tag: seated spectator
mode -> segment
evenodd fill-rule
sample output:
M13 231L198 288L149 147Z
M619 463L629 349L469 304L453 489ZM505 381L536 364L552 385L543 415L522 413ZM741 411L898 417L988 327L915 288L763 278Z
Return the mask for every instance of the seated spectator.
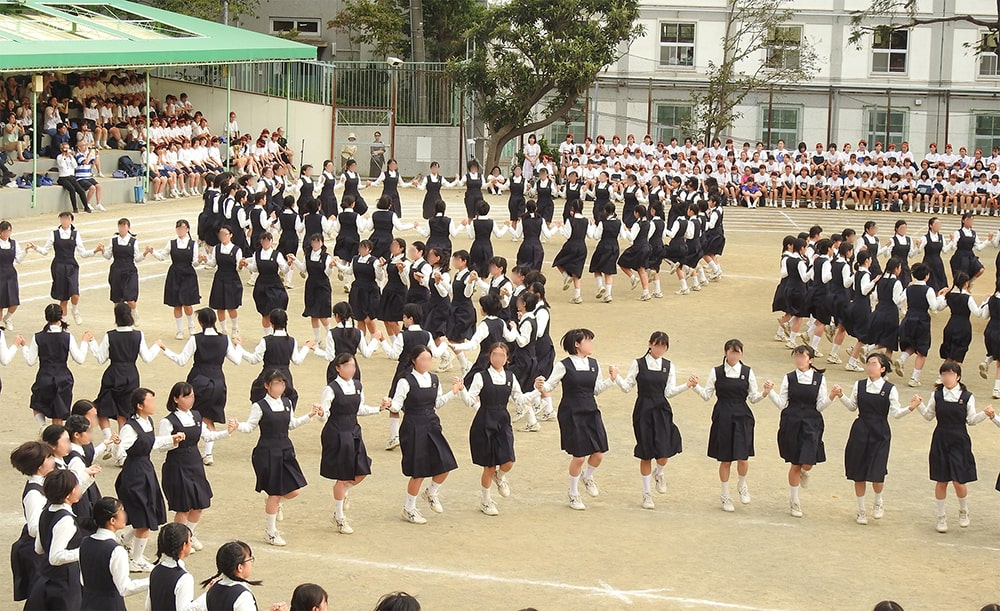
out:
M60 155L57 158L57 162L58 174L57 183L70 193L69 194L73 212L78 212L77 196L79 196L85 211L89 213L93 211L87 203L87 192L77 181L76 177L77 161L75 156L68 143L61 143Z
M18 161L24 161L28 160L24 156L25 146L24 135L24 128L17 121L16 113L9 112L4 123L3 132L0 149L6 152L16 152Z
M75 153L77 165L75 172L77 183L86 191L88 204L91 204L96 198L96 205L91 206L100 211L106 210L102 204L102 189L100 183L94 178L93 171L93 167L98 158L98 154L97 150L89 147L82 142L77 145Z

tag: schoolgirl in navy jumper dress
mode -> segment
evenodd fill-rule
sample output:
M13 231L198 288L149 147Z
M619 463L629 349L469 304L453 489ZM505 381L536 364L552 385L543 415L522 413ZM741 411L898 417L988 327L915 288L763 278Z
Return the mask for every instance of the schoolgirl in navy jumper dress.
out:
M349 490L370 475L372 462L367 453L357 417L377 414L388 407L390 402L385 398L379 406L366 406L361 382L355 377L356 361L352 355L344 353L337 356L331 363L337 376L324 387L320 401L326 420L321 436L322 450L320 462L320 475L325 478L335 480L333 491L335 505L334 522L339 534L351 534L353 530L344 513L344 502Z
M604 214L604 218L591 228L589 238L599 240L590 260L589 271L594 274L598 287L597 299L602 299L606 302L611 302L611 290L613 283L613 276L617 274L617 264L620 253L619 240L623 233L622 229L623 225L622 221L615 216L613 204L609 204Z
M904 288L909 285L911 278L909 258L915 255L919 247L919 243L915 243L913 239L906 234L907 223L901 219L896 221L895 226L895 232L892 238L889 242L889 249L890 257L898 259L901 264L900 271L898 276Z
M79 264L76 257L86 258L103 251L103 245L99 244L94 251L86 250L83 245L83 239L73 224L74 216L71 212L62 212L59 216L60 227L55 228L42 247L30 242L25 250L34 250L43 256L48 254L50 249L54 249L53 259L50 268L52 283L49 297L60 302L64 315L72 313L75 324L83 324L78 310L79 296Z
M226 330L226 315L233 320L233 332L238 335L239 331L238 320L238 310L243 300L243 284L240 278L238 266L243 257L249 253L244 253L232 240L232 232L230 228L224 227L218 232L220 243L214 247L207 256L203 255L199 257L200 262L211 268L216 268L211 285L209 300L209 307L215 311L221 323L222 329Z
M939 356L946 361L963 362L972 340L971 316L982 317L983 313L974 299L968 292L970 281L964 272L958 272L954 278L955 282L953 288L944 296L951 313L950 317L944 328L942 342L939 352Z
M989 296L980 307L980 315L988 317L988 321L984 330L984 341L986 357L979 367L980 376L985 379L988 375L988 370L991 363L997 363L997 372L995 379L993 394L995 398L1000 398L1000 282L998 282L994 293Z
M572 285L574 289L574 296L570 302L577 304L582 303L580 283L587 257L587 246L585 240L589 231L590 221L581 215L582 203L578 201L570 205L573 216L563 223L560 232L567 239L553 261L551 266L557 268L562 275L563 281L563 290L567 290Z
M267 394L265 398L253 404L247 421L238 424L238 431L249 434L259 427L260 436L251 456L251 461L256 477L255 491L266 493L265 512L266 521L265 532L266 541L272 545L284 546L285 542L278 531L275 523L281 512L280 500L295 498L307 483L297 460L294 447L287 432L307 423L324 412L320 406L314 405L308 413L299 417L294 416L291 402L282 396L285 389L284 375L278 371L271 371L264 379Z
M8 330L13 330L13 326L10 320L20 304L18 275L15 266L23 261L26 254L26 249L22 248L16 240L11 239L12 225L8 220L0 221L0 319L4 328Z
M339 354L346 353L356 357L359 353L366 358L370 358L379 345L379 340L374 337L369 341L365 341L364 332L355 326L350 305L346 302L338 302L332 309L333 318L336 324L328 330L325 346L321 348L318 344L313 349L316 355L324 358L331 363L327 367L325 380L328 385L337 375L332 363ZM354 378L361 382L361 369L355 362Z
M527 395L529 399L536 399L542 393L551 393L558 383L562 383L562 395L558 409L561 449L572 457L569 466L569 507L575 510L586 510L578 490L579 481L582 477L585 489L591 497L599 496L599 489L593 476L608 449L608 438L595 397L615 384L618 370L611 368L609 379L601 379L598 362L592 357L594 333L587 329L572 329L562 337L562 347L570 356L555 364L547 379L541 376L535 379L535 390Z
M422 241L415 241L407 248L407 256L408 260L406 264L407 286L406 303L419 305L422 310L426 308L430 295L429 285L432 269L430 265L425 258L427 247Z
M450 182L438 173L440 167L439 163L435 161L430 164L430 173L424 177L417 186L418 189L426 191L422 203L422 218L428 220L434 216L437 208L438 203L444 203L441 197L441 187L452 187L454 183Z
M41 487L47 504L40 512L38 522L38 534L35 542L34 553L40 557L39 570L24 607L25 611L75 610L81 607L82 590L80 580L79 545L84 533L78 529L76 518L70 507L79 500L80 490L76 476L68 470L58 469L47 474Z
M277 246L278 252L287 260L289 256L295 256L299 249L300 241L305 245L308 238L300 239L300 234L304 234L305 230L304 222L297 208L286 197L285 205L277 218L277 225L280 230ZM286 285L291 285L292 269L286 270L284 279ZM301 206L302 210L316 200L310 200ZM303 254L308 253L308 249L303 249Z
M347 198L341 201L341 212L333 222L333 231L337 234L334 245L334 255L343 262L348 262L357 254L360 241L360 231L367 230L368 220L356 213L354 198Z
M401 180L396 159L389 159L386 164L386 170L380 174L372 186L377 186L382 185L383 190L380 199L384 197L388 197L392 203L391 209L397 217L402 217L400 197L398 189L410 187L410 183Z
M618 258L618 265L629 280L633 289L641 283L643 291L639 299L645 301L650 300L648 275L646 269L652 250L649 240L654 227L647 217L647 212L643 205L637 204L631 214L633 222L629 231L626 236L633 242Z
M506 321L499 317L502 307L499 297L495 295L487 294L479 299L479 303L483 318L471 336L466 341L450 343L451 349L458 357L465 375L463 381L467 388L471 386L474 374L484 371L489 367L491 355L491 348L494 344L514 342L519 334L513 329L509 328ZM475 361L470 363L463 352L479 346L479 352Z
M901 353L897 359L893 361L892 366L897 375L903 376L903 365L910 356L916 355L913 375L910 386L917 386L919 382L919 374L922 370L931 345L931 312L941 310L946 304L943 290L939 295L927 284L928 268L922 263L915 263L911 270L912 281L905 291L907 310L899 326L898 340Z
M799 495L800 486L807 486L809 473L813 466L826 461L823 438L824 424L822 412L833 400L833 395L828 393L824 373L813 367L814 352L811 347L803 345L795 348L792 353L796 370L783 377L779 391L774 390L774 383L769 380L764 383L764 391L781 412L777 438L780 457L789 464L788 481L790 488L790 512L793 517L802 517Z
M372 245L370 241L364 240L359 244L357 253L346 266L338 263L338 267L343 273L352 275L354 279L351 285L349 296L349 301L354 319L363 332L374 334L376 330L374 319L377 318L380 299L380 290L376 282L375 259L371 253Z
M858 417L853 423L845 448L845 470L847 479L854 482L857 505L856 522L861 525L867 524L866 496L867 482L871 482L874 494L873 517L880 520L884 514L882 495L890 448L891 434L888 417L899 418L907 414L920 403L920 396L913 396L909 407L901 407L897 387L885 380L891 369L890 359L879 352L867 356L866 367L868 378L860 380L853 385L849 395L845 395L844 390L840 385L834 385L833 391L850 411L858 411Z
M451 252L452 248L451 237L456 236L464 230L463 224L456 224L453 219L445 215L446 204L442 201L438 201L432 215L427 221L427 228L417 225L416 229L419 234L427 239L425 250L437 248L443 251Z
M270 318L273 325L273 333L263 336L253 352L244 351L243 358L249 364L263 363L262 371L251 384L249 398L251 403L256 403L266 396L264 381L269 372L276 370L281 372L285 379L285 390L282 396L290 401L294 410L297 405L299 395L294 386L290 368L291 362L300 366L315 345L311 340L299 347L295 339L287 334L287 313L283 310L277 309L271 311Z
M937 507L937 532L944 533L948 529L945 504L949 482L953 485L960 504L959 525L964 528L970 524L967 495L967 484L977 480L977 470L968 428L989 418L999 425L993 406L988 406L981 412L977 412L975 398L961 381L962 369L960 364L953 362L944 362L939 369L941 382L926 403L921 402L917 407L927 421L937 420L929 451L929 478L935 482L935 495Z
M364 199L360 193L360 189L366 189L371 183L367 182L362 186L360 177L356 171L357 165L356 160L352 159L347 162L344 173L341 175L340 182L343 188L341 203L343 208L344 199L350 196L354 203L354 208L356 213L363 216L368 212L368 206Z
M663 331L655 331L650 337L646 355L633 361L625 378L617 376L617 384L627 394L634 386L637 390L637 397L632 414L633 431L636 441L634 456L640 460L640 471L643 487L641 506L647 510L655 507L652 496L652 462L657 462L656 480L658 492L663 493L666 487L662 472L669 458L682 452L682 441L681 434L674 421L674 416L669 399L697 385L697 376L691 376L686 384L676 385L676 367L664 356L669 347L669 337Z
M519 166L515 166L512 170L512 175L507 185L509 191L508 204L509 219L512 223L512 227L517 227L518 223L526 211L526 182L523 176L523 171Z
M524 266L532 270L541 270L544 259L544 250L541 239L543 235L546 240L554 235L554 231L550 231L548 225L543 218L537 214L537 205L532 199L526 203L526 212L514 230L515 237L522 237L522 242L518 249L516 257L516 265Z
M143 250L139 248L135 234L131 233L129 220L124 218L118 221L118 233L112 237L108 246L101 250L104 258L112 261L109 272L108 279L110 290L110 299L112 303L126 302L135 310L139 292L139 276L136 263L143 260L149 254L153 252L153 248L148 246Z
M950 245L946 245L945 237L941 232L941 220L933 216L928 222L928 231L923 238L921 248L923 252L923 263L930 269L927 284L938 291L948 286L948 280L942 258L942 253L949 249Z
M877 276L881 275L883 271L878 258L880 253L880 245L877 234L877 224L873 221L866 221L864 225L864 230L860 238L863 249L868 251L871 256L870 268L873 276Z
M386 196L384 196L377 201L377 210L371 214L371 220L373 231L369 239L372 245L371 254L377 259L388 259L390 255L390 243L394 239L393 230L404 230L418 227L416 223L408 225L403 223L399 216L392 210L392 200Z
M210 430L205 424L200 414L192 409L195 399L193 386L185 382L176 382L171 390L167 402L168 415L159 422L159 437L165 437L183 433L185 438L176 445L168 448L161 470L162 487L169 511L175 511L174 521L187 525L192 534L191 543L196 551L201 551L202 545L194 535L195 530L201 519L203 511L210 507L213 494L198 447L199 441L213 442L228 437L235 429L235 422L230 421L226 429L218 431Z
M90 429L91 423L84 415L72 415L66 420L65 427L69 443L69 452L63 458L64 466L76 474L81 486L81 498L73 507L74 514L81 519L92 518L92 509L96 502L100 500L102 496L96 481L96 477L101 468L93 466L96 450L91 441ZM102 454L105 447L102 443ZM56 454L60 453L57 449Z
M195 600L195 582L193 577L186 569L184 561L192 552L191 542L193 535L185 524L173 522L167 524L159 531L157 541L157 553L155 565L150 574L146 604L146 608L152 611L172 611L189 608ZM206 595L202 594L198 601L204 606L204 599Z
M277 249L273 248L273 236L269 233L265 233L260 240L260 249L249 259L240 260L240 268L248 266L252 273L257 274L253 289L253 297L257 311L261 317L261 323L266 334L271 327L269 313L276 309L286 310L288 305L288 294L283 282L282 277L288 269L287 259Z
M47 504L42 488L45 476L56 468L51 447L40 441L24 442L10 453L11 464L27 478L21 494L22 509L25 522L19 537L11 546L11 570L13 578L13 601L23 601L27 599L38 576L42 559L35 551L35 543L38 536L39 518Z
M407 494L402 513L403 519L413 524L424 524L426 520L416 507L416 499L425 478L431 478L432 482L422 495L435 513L442 513L443 509L438 496L439 489L451 471L457 468L457 461L443 433L441 422L435 411L461 390L460 380L455 379L449 392L443 393L437 376L429 372L432 354L429 348L422 346L412 350L408 358L412 369L395 384L390 410L404 414L399 431L402 474L410 479L407 485Z
M732 463L737 462L738 480L737 490L742 504L750 504L751 498L747 483L749 460L754 454L754 436L755 420L749 404L759 402L764 396L758 389L756 379L752 369L741 361L743 353L743 343L737 339L729 339L724 346L725 356L722 364L712 369L704 387L699 385L694 388L702 398L708 402L715 393L716 399L712 414L712 423L710 428L707 455L719 462L719 474L721 486L720 498L723 510L729 512L735 511L729 485Z
M462 342L473 335L476 324L476 314L472 301L477 285L468 268L470 258L468 251L460 250L452 255L452 265L455 270L451 285L451 301L446 335L450 342Z
M554 182L550 178L547 168L539 168L538 177L531 188L531 194L535 197L539 214L547 223L551 223L554 215L554 203L553 198L557 188Z
M571 169L566 176L566 181L562 186L560 192L565 201L560 219L564 221L571 216L569 208L569 202L576 200L584 201L587 193L584 184L580 181L579 174L576 170ZM546 224L550 224L552 220L548 220Z
M149 582L148 578L130 579L128 553L117 540L117 533L126 527L126 518L123 505L114 497L104 497L95 505L93 518L85 521L85 528L94 532L81 540L79 551L82 591L81 611L126 611L125 598L132 595L146 593Z
M886 264L885 271L876 286L877 303L871 317L866 342L886 349L886 353L891 359L892 352L898 350L899 308L905 298L905 292L896 275L900 268L899 260L892 258Z
M975 251L981 251L988 240L980 241L972 227L974 219L973 213L966 213L962 215L961 228L954 233L952 241L955 248L955 251L950 260L950 265L953 279L958 272L965 272L972 281L983 274L984 268L979 258L975 255ZM988 237L993 238L992 234Z
M408 283L410 282L409 265L405 255L406 249L406 242L399 238L394 238L389 245L390 254L389 258L376 261L376 279L383 284L378 311L378 319L382 321L385 326L387 336L395 335L399 333L403 307L407 301Z
M67 366L68 358L72 357L75 362L81 364L85 361L89 342L93 341L93 336L89 331L85 332L79 345L67 330L68 325L62 321L63 312L58 304L51 304L45 307L46 326L39 332L33 335L30 344L24 345L23 353L27 366L40 365L31 389L29 406L32 410L39 425L44 425L44 418L59 422L68 417L73 399L74 376Z
M449 254L437 248L429 248L427 252L427 261L432 270L429 281L429 298L424 311L424 318L423 327L436 338L447 334L451 315L451 299L452 281L449 273L448 260Z
M261 585L261 581L250 580L253 568L253 554L250 546L241 541L231 541L222 545L216 555L217 574L201 582L202 587L210 587L204 596L204 600L199 599L199 603L204 602L204 608L221 611L231 611L247 609L257 609L257 603L250 586Z
M476 215L476 204L483 199L482 189L484 182L480 167L478 162L473 160L468 163L467 168L467 173L458 179L457 184L466 188L464 196L464 204L467 215L467 219L471 220Z
M181 219L175 222L177 238L168 241L164 248L152 253L158 260L163 261L169 257L170 263L164 283L163 304L172 307L176 328L176 339L183 339L183 322L182 315L187 317L187 326L189 335L194 333L196 329L193 318L193 306L199 304L201 298L197 273L193 266L199 262L196 242L189 236L190 228L187 220Z
M501 497L507 497L511 494L507 476L513 467L515 459L513 430L507 406L511 402L519 404L523 401L521 389L514 375L507 367L509 349L507 343L497 342L487 348L489 363L486 369L474 373L470 386L462 389L461 396L465 403L476 410L469 432L469 443L473 463L482 467L480 511L489 517L500 514L492 498L491 487L495 483Z
M95 400L100 425L102 429L109 427L109 419L117 419L120 428L128 417L132 417L132 407L129 403L129 393L140 385L140 377L136 364L140 356L145 364L152 361L161 351L157 345L147 346L143 333L133 328L133 311L127 303L117 303L114 308L116 328L107 332L101 344L91 341L91 350L99 365L111 360L101 379L101 387Z
M327 329L332 312L332 290L329 274L336 267L333 255L326 250L322 233L316 233L311 236L308 248L304 250L304 261L291 257L291 263L301 274L305 274L306 280L303 293L304 305L302 316L310 319L315 343L320 344Z
M127 420L121 431L121 450L125 455L124 465L115 482L116 494L127 512L128 524L134 528L131 558L138 570L146 572L152 569L143 556L149 531L154 531L167 521L166 509L160 485L150 456L153 451L162 451L171 446L176 446L183 441L185 436L182 432L161 436L156 435L152 417L155 410L155 400L152 390L140 387L132 391L130 401L134 405L135 415Z
M225 377L222 366L226 359L238 366L242 360L244 352L238 339L234 340L219 334L215 327L215 314L212 310L205 308L197 311L197 318L203 332L191 336L180 353L175 353L158 342L166 357L183 367L192 357L194 361L185 381L194 388L195 398L193 409L199 413L209 430L215 430L215 423L226 423L225 410L228 393ZM212 450L214 442L206 441L204 462L210 466L213 461Z
M491 241L492 237L500 238L507 233L508 226L499 224L488 218L490 208L488 203L482 201L477 204L477 215L467 226L469 237L473 239L470 249L470 269L476 272L479 276L484 277L488 276L488 264L494 255L493 245Z
M796 237L787 234L783 239L782 252L780 259L780 272L779 281L775 289L772 300L772 313L781 313L785 314L789 311L785 296L786 287L789 281L788 279L786 259L797 256L794 249ZM787 324L786 320L783 324L779 318L779 327L775 339L778 341L786 341L787 337L783 326ZM663 254L667 256L666 246Z
M514 349L510 355L508 367L522 389L532 387L539 369L536 348L538 340L537 335L537 322L534 312L538 299L534 294L528 291L522 291L515 299L518 312L518 320L507 324L518 333L514 344ZM527 416L528 420L522 431L533 432L540 430L534 410L519 405L515 415L515 421Z
M305 209L298 211L302 214L301 219L302 242L301 247L304 255L308 254L311 249L312 236L319 234L323 236L332 231L333 227L333 220L336 216L335 212L328 217L324 210L319 209L319 201L314 201L307 203Z
M335 192L338 185L338 179L334 172L334 163L330 160L326 160L323 165L321 176L321 189L318 198L318 204L317 209L321 214L325 218L333 217L337 216L337 200Z

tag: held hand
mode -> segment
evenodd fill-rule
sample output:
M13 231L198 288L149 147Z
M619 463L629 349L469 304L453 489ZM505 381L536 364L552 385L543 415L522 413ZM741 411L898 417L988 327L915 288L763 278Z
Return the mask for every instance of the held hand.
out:
M951 287L945 287L938 291L937 294L939 296L943 296L947 294L950 290Z
M918 407L923 401L922 397L918 395L914 395L911 400L909 406L910 411L912 411Z
M766 380L763 385L763 389L765 393L769 393L774 387L774 383L770 380Z
M984 411L988 418L993 419L996 414L995 410L992 405L988 405L984 410Z
M544 392L544 384L545 378L540 376L535 379L534 388L540 392Z
M162 350L166 350L166 346L164 342L160 339L159 339L154 343Z
M238 429L239 425L238 420L234 418L230 418L227 422L227 429L230 433L234 432Z
M89 331L85 331L82 337L82 341L87 342L93 341L94 337L92 333L88 330Z
M376 331L373 335L373 336L376 340L380 342L384 340L384 336L382 332L380 331Z
M235 345L238 346L242 346L242 339L240 338L237 338L229 340Z
M144 249L143 256L147 256L155 251L154 250L151 246L148 246Z
M687 382L687 386L690 388L693 388L698 385L699 379L697 375L693 375L691 376L690 376Z
M835 384L831 389L831 394L838 397L843 396L842 389L842 388L839 384Z
M17 335L14 340L14 344L23 347L27 345L25 338L21 335Z
M185 432L180 432L172 435L172 439L173 445L177 445L185 439Z
M323 410L322 406L318 404L314 404L311 409L309 414L312 418L312 416L323 416Z
M101 472L101 466L98 464L93 464L85 469L85 472L92 477L96 476L97 474Z
M315 347L315 343L313 340L309 340L305 342L305 345L311 350Z
M414 274L414 278L420 283L422 283L424 279L424 274L420 272L415 272Z
M380 404L380 411L384 411L390 408L392 404L392 400L388 397L383 397L383 398Z
M121 440L118 434L113 433L110 438L111 443L115 445L119 445Z
M464 384L462 379L458 377L454 377L452 381L452 393L458 394L464 388Z

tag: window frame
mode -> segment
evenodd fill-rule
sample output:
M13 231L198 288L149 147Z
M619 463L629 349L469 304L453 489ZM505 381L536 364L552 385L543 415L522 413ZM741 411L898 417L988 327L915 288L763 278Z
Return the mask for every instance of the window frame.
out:
M874 149L874 143L879 141L883 142L883 147L887 150L889 143L895 143L898 149L902 142L908 140L909 117L910 108L906 107L894 107L889 111L891 114L900 113L902 116L902 122L900 134L900 139L898 142L891 139L893 134L898 133L891 130L891 116L890 119L890 139L885 141L886 135L884 129L884 125L878 127L878 131L873 131L871 127L873 123L872 113L875 113L875 120L878 112L886 113L887 108L875 105L869 105L864 107L864 134L867 141L869 150Z
M686 110L689 120L693 111L693 107L690 103L679 100L664 100L655 102L654 114L655 122L653 123L654 131L654 143L662 141L665 144L669 144L671 137L677 137L679 144L683 142L686 135L683 131L679 121L677 119L677 110L682 109ZM664 108L674 108L674 124L667 124L661 121L660 116L660 111ZM676 133L665 134L665 130L676 130Z
M1000 44L993 44L994 49L992 53L986 52L980 53L976 58L976 78L989 80L1000 79ZM993 62L993 72L985 75L982 71L984 61L989 56ZM987 31L980 31L980 43L984 48L988 43L988 37L995 34Z
M783 38L779 41L774 35L774 31L769 33L769 39L765 53L765 64L769 69L776 70L782 69L787 70L796 69L800 67L801 63L801 50L804 38L804 24L783 24L774 28L775 30L779 28L786 29L798 29L798 39L792 44L790 44L790 39ZM780 66L771 65L775 52L780 50L782 61ZM786 59L786 54L790 51L795 53L795 65L788 65ZM774 43L782 43L780 46Z
M763 104L759 106L760 110L759 131L760 141L763 142L768 150L774 149L777 145L777 140L784 140L786 149L794 151L797 146L798 142L802 141L802 137L804 110L804 105L788 104L771 104L772 111L785 111L794 110L796 113L796 121L794 137L790 139L786 137L790 130L783 128L776 128L772 127L772 142L768 143L767 138L768 104Z
M271 35L280 35L288 32L292 29L296 30L302 35L308 37L320 37L322 33L322 20L319 18L305 18L283 17L269 17L269 31ZM288 30L279 30L275 28L275 22L291 22L294 26ZM315 31L306 31L299 29L299 25L305 23L313 23L317 26Z
M901 29L888 33L889 40L885 48L880 47L876 47L876 37L881 35L879 31L872 32L870 46L871 50L870 57L870 74L881 76L898 76L903 77L908 76L909 68L909 46L911 30ZM892 71L892 55L903 53L905 65L903 71ZM892 36L901 33L906 35L906 45L905 49L895 49L891 47L892 41ZM886 55L886 71L876 70L876 63L875 59L877 55Z
M697 22L681 21L659 21L657 25L658 29L657 44L657 54L656 63L657 69L667 69L694 70L696 66L697 50ZM680 64L671 64L663 62L663 52L664 48L678 49L687 48L689 46L691 50L691 61L690 65ZM663 37L663 27L669 25L673 25L677 26L677 38L680 39L680 30L681 26L690 26L692 30L692 39L690 43L682 42L664 42Z
M972 137L972 144L968 150L973 151L977 148L982 148L984 156L989 156L992 152L992 146L995 144L1000 145L1000 111L992 110L974 110L971 113L971 120L972 124L970 130ZM979 141L981 137L977 129L977 125L979 117L989 117L993 119L996 132L996 136L989 136L992 140L990 144L986 146L980 144Z

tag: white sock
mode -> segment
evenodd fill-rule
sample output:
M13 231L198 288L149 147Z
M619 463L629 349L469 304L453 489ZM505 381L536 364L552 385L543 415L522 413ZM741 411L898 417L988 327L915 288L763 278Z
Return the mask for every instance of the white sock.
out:
M605 287L605 283L602 275L599 275L595 277L595 278L598 288L601 289Z
M315 327L311 330L313 331L314 340L317 345L322 341L322 329L319 327Z
M707 284L708 280L707 279L704 271L704 267L699 267L698 270L698 274L697 272L698 279L701 284Z
M747 476L738 476L738 486L741 487L746 487L747 484L746 479L747 481Z
M416 501L417 497L413 495L407 494L405 503L404 508L410 511L414 511L416 508Z
M574 288L574 297L577 298L581 297L581 288Z
M544 398L545 407L542 413L550 413L554 411L553 402L551 396Z
M840 344L832 344L829 354L831 355L829 356L834 356L838 353L841 346Z
M34 417L35 421L38 426L42 427L46 426L46 419L44 415L40 412L34 412Z
M814 350L819 348L820 343L822 339L822 336L812 335L811 341L810 343L812 347Z
M136 560L143 558L144 552L149 538L143 538L135 537L132 543L132 550L131 559Z
M799 492L800 486L790 486L790 494L792 503L797 503L799 500Z
M128 525L125 530L121 537L123 542L127 545L131 545L131 543L135 537L135 529Z
M605 295L610 297L612 293L612 289L613 285L609 283L610 284L605 285Z
M482 502L483 504L487 504L492 501L491 494L491 488L481 488Z
M643 493L647 494L651 493L651 485L652 475L641 475L642 482L643 488Z
M917 369L915 368L912 373L911 379L915 380L919 380L919 377L922 371L922 369Z
M726 497L730 497L730 488L728 480L727 482L720 482L721 486L721 496Z
M219 322L219 327L223 334L227 332L227 324L228 324L227 320L223 320Z
M857 359L852 356L849 360L848 363L848 365L857 365L858 363Z
M687 281L686 283L686 278L681 278L680 280L680 284L681 290L687 290L688 288Z
M526 424L530 426L537 424L537 417L533 409L529 407L526 409L525 416L527 421Z
M659 293L661 292L661 287L660 280L658 279L653 281L654 292Z
M661 465L657 464L654 468L654 475L659 476L663 475L665 469L665 465Z
M389 425L390 437L398 437L401 422L401 418L389 418Z
M856 496L857 507L858 511L863 512L866 510L866 498L863 494L862 496Z
M205 455L212 455L212 451L214 446L215 441L206 441L204 447L205 451Z
M721 273L721 266L717 263L714 261L710 261L709 264L710 268L712 269L713 273L717 274Z
M569 274L564 271L560 273L561 274L564 281L568 279L569 279Z
M592 479L595 471L596 471L596 467L588 465L586 466L582 474L584 479Z
M187 323L189 328L190 328L194 326L194 322L193 315L186 315Z
M338 500L335 499L335 511L334 511L336 519L344 519L344 499Z
M463 371L467 370L471 368L471 364L468 360L463 350L463 352L456 353L456 356L463 370Z
M438 494L439 490L440 490L441 484L432 481L427 490L428 494L432 496Z
M293 274L293 269L290 265L289 267L285 274L285 283L290 285L292 280Z
M232 328L234 332L238 332L239 328L239 322L238 315L236 316L231 317Z
M188 527L193 537L196 528L198 524L198 522L188 520L186 524Z
M182 325L183 319L180 317L176 317L175 321L176 328L179 334L183 329Z
M882 498L882 493L874 493L874 503L877 504L881 504L883 499Z
M900 363L905 363L911 355L909 352L902 352L899 358Z
M961 497L957 500L959 500L959 505L961 510L967 511L968 509L968 498L967 496L965 497Z
M277 513L273 514L265 513L266 523L266 530L271 533L277 532L276 521Z
M941 517L946 515L945 504L945 499L935 499L937 508L937 516Z
M106 427L101 429L102 434L104 439L106 443L110 441L112 434L110 427Z
M576 497L579 493L578 487L580 476L575 476L569 475L569 494Z

